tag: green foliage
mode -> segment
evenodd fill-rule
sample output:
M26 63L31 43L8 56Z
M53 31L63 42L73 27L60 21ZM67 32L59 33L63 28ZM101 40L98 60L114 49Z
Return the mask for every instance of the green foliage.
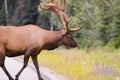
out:
M115 48L119 48L120 46L120 36L116 38L118 39L115 40L115 45L114 43Z
M69 25L70 25L71 28L81 24L83 25L83 27L80 31L72 33L71 34L79 44L78 43L79 48L85 48L87 49L101 46L105 46L112 43L119 45L120 44L117 44L119 40L120 30L120 1L118 0L67 0L67 6L68 4L67 10L67 14L70 15L70 13L73 17ZM9 22L7 22L11 25L19 25L34 24L38 25L47 29L49 29L51 28L50 24L52 23L52 25L53 25L60 29L62 28L60 23L56 15L50 12L49 13L46 11L42 10L39 8L37 8L40 2L47 2L50 0L19 0L25 3L25 8L23 9L24 13L22 14L20 14L20 7L21 7L18 1L14 0L6 0L9 2L7 2L9 14ZM4 0L0 2L0 25L6 25L7 20L6 17L4 6ZM63 0L59 0L61 1Z
M114 36L115 40L114 38L115 45L113 45L117 48L119 48L120 46L120 4L119 6L120 2L119 0L115 0L117 1L114 3L114 9L113 7L114 15L114 24L115 30L114 34L115 34Z

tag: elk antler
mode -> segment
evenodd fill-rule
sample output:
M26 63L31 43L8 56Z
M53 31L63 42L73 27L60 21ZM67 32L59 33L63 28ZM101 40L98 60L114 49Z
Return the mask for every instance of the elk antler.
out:
M69 28L69 24L72 18L72 16L67 16L67 5L66 0L64 0L64 8L63 9L59 7L63 5L62 4L59 6L58 0L56 0L56 3L53 2L53 0L49 0L51 1L48 3L40 4L40 8L44 10L46 10L54 12L58 17L63 27L63 29L66 29L68 31L66 32L71 32L80 30L82 27L81 25L78 26L74 28L73 29ZM43 8L43 6L44 6L44 7ZM46 7L47 7L47 8L46 9Z

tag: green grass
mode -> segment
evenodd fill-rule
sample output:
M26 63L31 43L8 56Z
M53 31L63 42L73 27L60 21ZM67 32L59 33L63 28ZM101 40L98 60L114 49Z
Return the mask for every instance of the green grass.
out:
M71 50L62 49L58 49L51 51L42 51L38 57L39 63L44 66L48 67L57 73L62 75L68 78L68 80L120 80L116 78L120 78L120 50L111 49L107 48L105 48L103 49L90 50L89 52L85 52L84 50L70 49ZM95 73L95 65L99 65L101 67L112 67L117 74L112 74L114 75L109 74L106 76L102 75L102 73Z

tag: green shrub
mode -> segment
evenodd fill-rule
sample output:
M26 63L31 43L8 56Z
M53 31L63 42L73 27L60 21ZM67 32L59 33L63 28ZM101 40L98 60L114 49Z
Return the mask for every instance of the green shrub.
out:
M114 47L117 48L119 48L120 46L120 35L115 41Z

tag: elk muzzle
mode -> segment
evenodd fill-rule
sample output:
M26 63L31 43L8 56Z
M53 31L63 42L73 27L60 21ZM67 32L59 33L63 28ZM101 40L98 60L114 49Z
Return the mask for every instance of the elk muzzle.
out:
M64 37L62 40L63 45L73 47L77 47L77 43L76 42L71 36L67 35L65 36Z
M70 47L77 47L77 43L73 40L72 39Z

